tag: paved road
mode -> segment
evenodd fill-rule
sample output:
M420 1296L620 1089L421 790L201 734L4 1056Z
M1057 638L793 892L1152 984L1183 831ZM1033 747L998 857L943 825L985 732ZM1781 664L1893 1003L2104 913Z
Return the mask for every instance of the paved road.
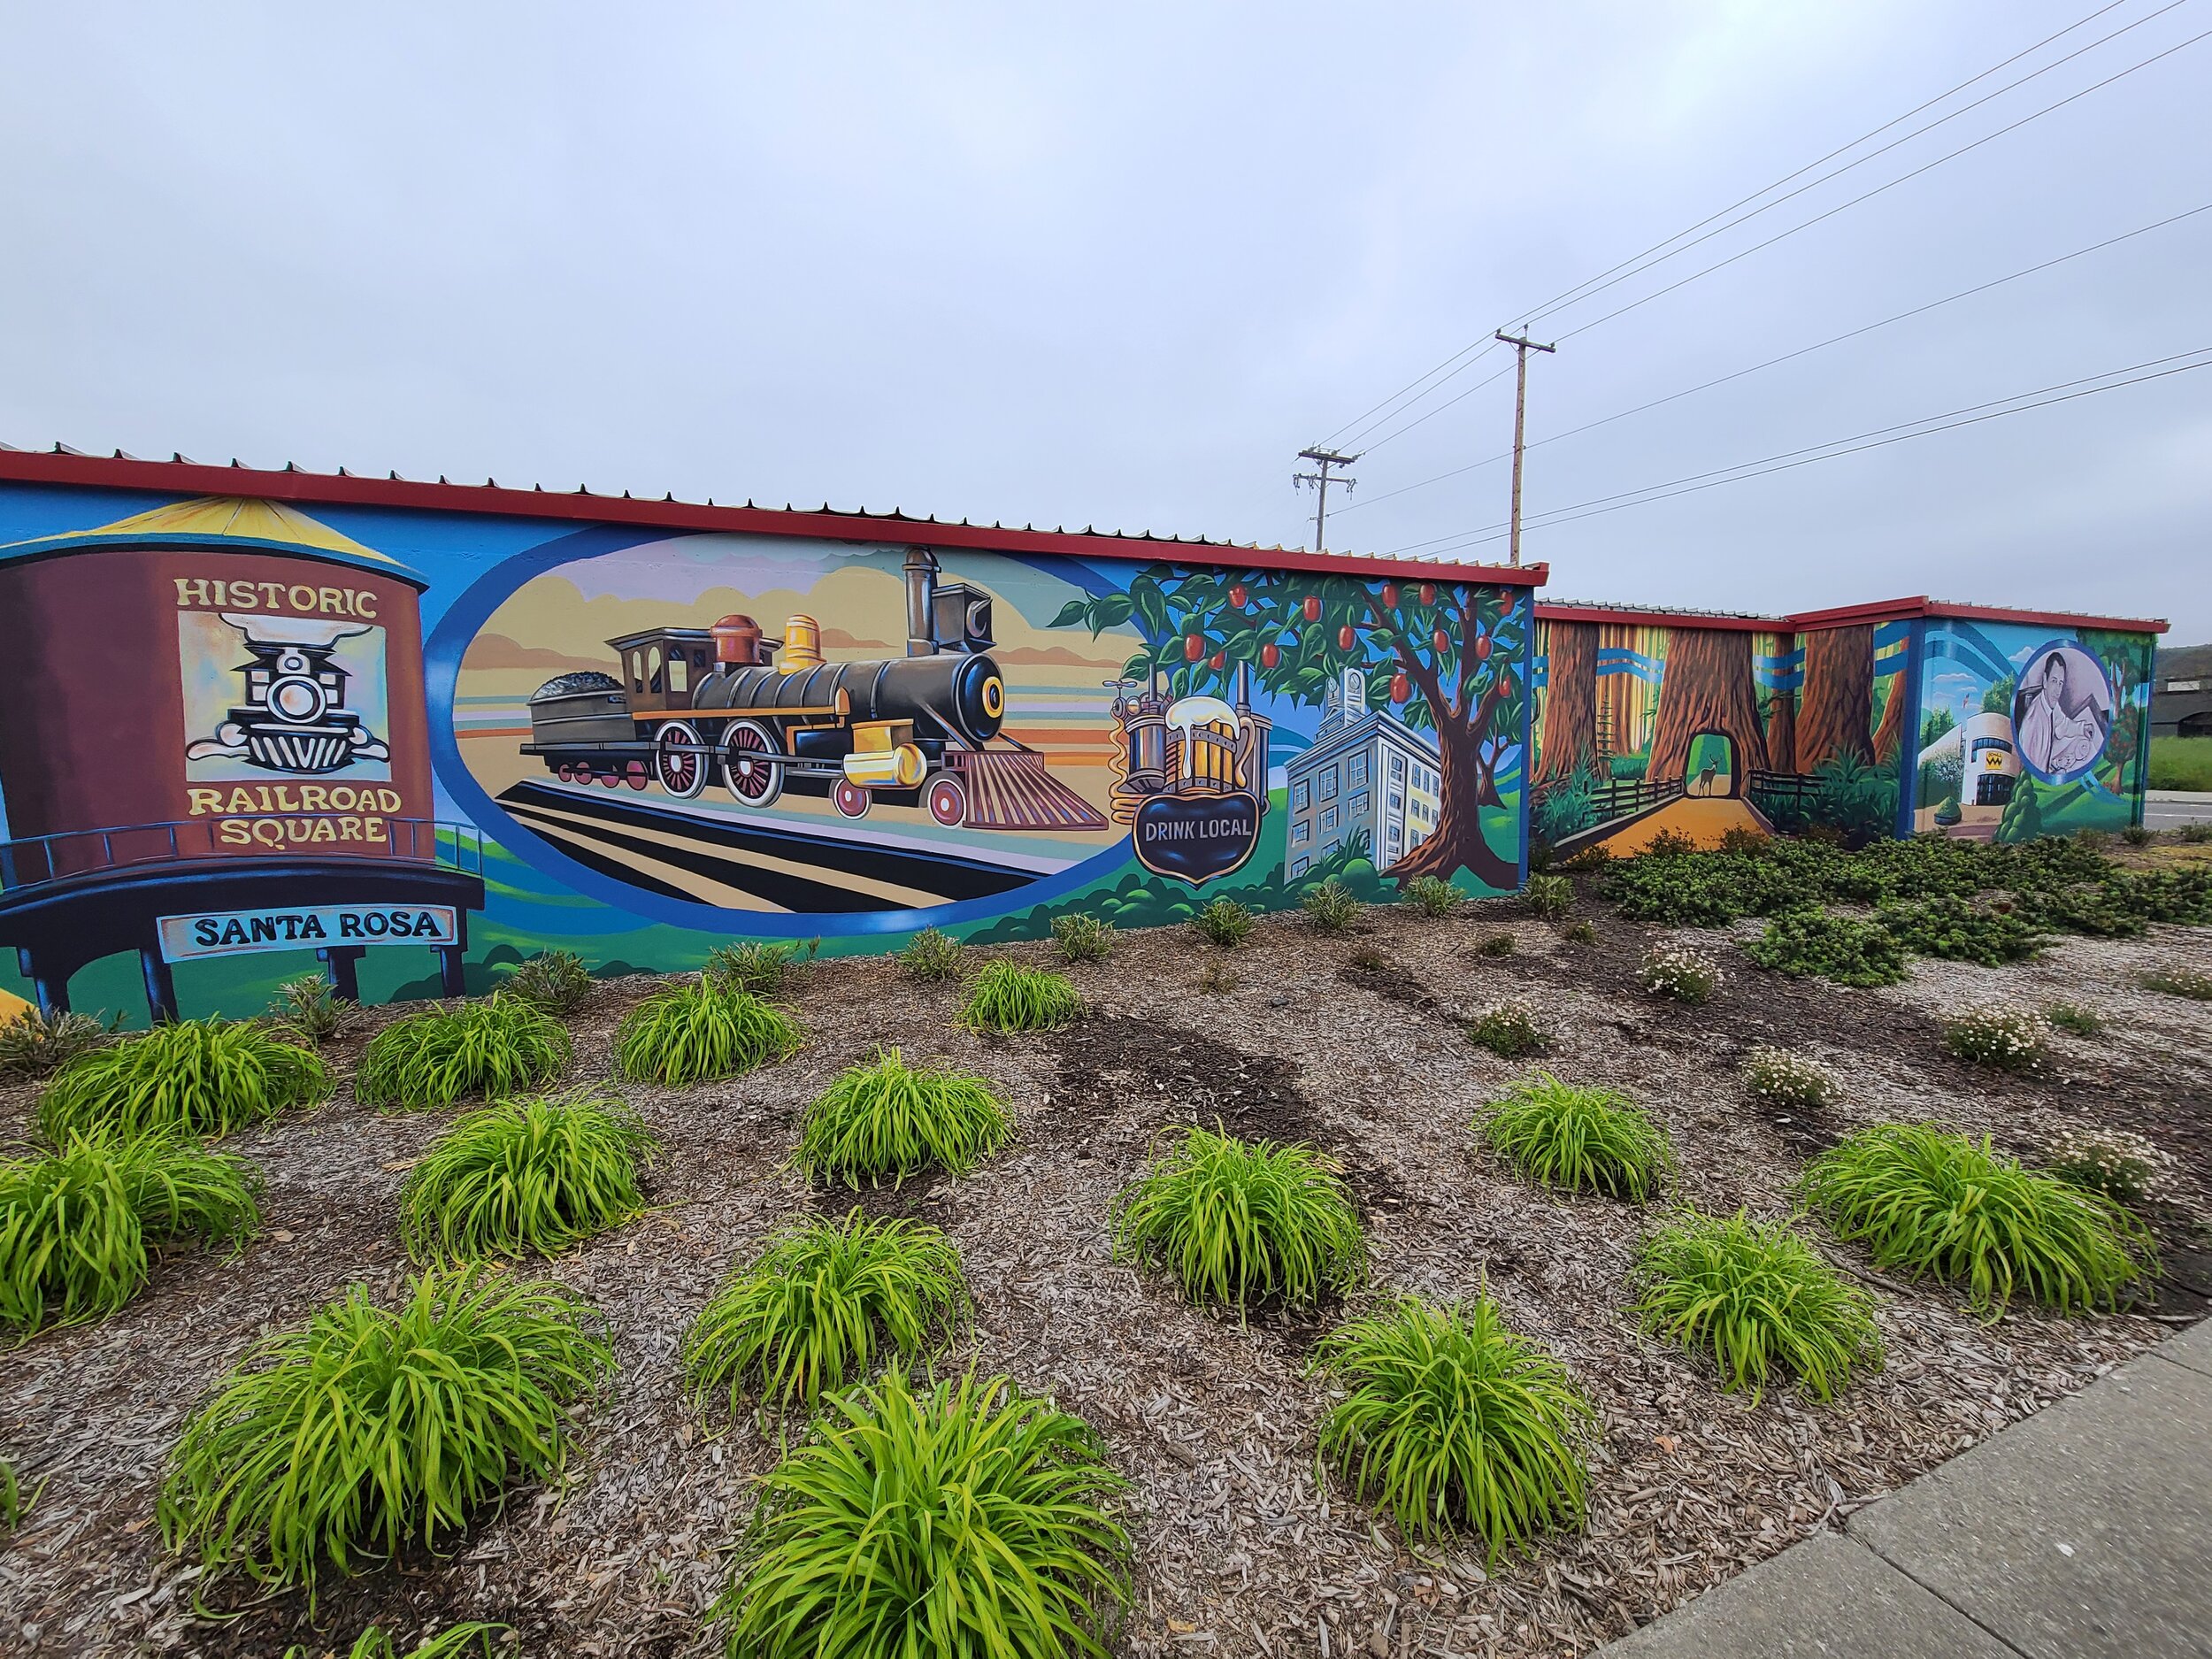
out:
M2212 1653L2212 1321L2206 1321L1852 1516L1844 1527L1795 1546L1600 1652L1600 1659L2202 1659Z
M2150 798L2146 801L2145 823L2151 829L2172 829L2193 822L2212 822L2212 795L2206 795L2193 800Z

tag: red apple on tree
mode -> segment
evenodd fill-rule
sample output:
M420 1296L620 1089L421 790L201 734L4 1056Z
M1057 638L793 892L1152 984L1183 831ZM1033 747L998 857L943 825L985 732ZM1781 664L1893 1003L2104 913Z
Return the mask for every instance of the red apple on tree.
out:
M1389 695L1392 702L1403 704L1410 695L1410 685L1409 678L1403 672L1394 673L1390 682Z
M1225 652L1215 652L1209 660L1208 665L1212 671L1218 672L1224 668L1225 658Z
M1450 643L1448 634L1445 629L1439 626L1432 634L1433 649L1440 659L1448 651Z
M1281 651L1279 646L1274 642L1271 641L1263 645L1260 651L1260 661L1263 669L1272 671L1279 665L1281 659Z
M1386 581L1381 585L1379 592L1380 605L1386 610L1396 609L1400 599L1400 590L1395 583Z
M1472 645L1473 654L1478 661L1486 660L1491 654L1493 648L1492 641L1487 635L1478 634Z
M1425 581L1419 585L1418 589L1420 603L1424 607L1434 605L1436 595L1436 587L1434 583Z
M1304 618L1309 622L1317 621L1321 615L1322 603L1318 595L1310 595L1303 599L1302 610Z
M1187 636L1185 642L1185 654L1187 662L1196 663L1205 656L1205 641L1203 635L1194 633Z
M1233 608L1240 611L1244 609L1248 597L1248 589L1243 583L1232 584L1228 591L1229 603Z
M1348 651L1355 648L1357 637L1355 628L1348 624L1340 629L1338 641L1340 649Z

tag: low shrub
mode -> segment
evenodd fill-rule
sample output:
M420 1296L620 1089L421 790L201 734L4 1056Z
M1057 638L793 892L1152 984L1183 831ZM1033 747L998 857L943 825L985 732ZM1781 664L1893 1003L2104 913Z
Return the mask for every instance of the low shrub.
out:
M1382 1311L1342 1325L1317 1345L1312 1367L1346 1384L1349 1393L1329 1407L1319 1427L1319 1449L1360 1500L1386 1508L1402 1534L1416 1540L1463 1530L1483 1540L1492 1570L1506 1549L1531 1548L1548 1529L1581 1523L1589 1484L1585 1452L1596 1432L1597 1416L1557 1359L1508 1326L1496 1303L1485 1294L1466 1304L1436 1306L1402 1297Z
M1544 1071L1517 1082L1479 1115L1475 1127L1490 1147L1523 1175L1548 1186L1571 1190L1590 1190L1639 1203L1657 1194L1675 1167L1665 1130L1619 1091L1600 1087L1574 1087Z
M2121 833L2122 839L2129 848L2140 849L2150 844L2154 837L2153 832L2144 825L2135 824L2124 827Z
M1234 991L1240 983L1240 976L1220 956L1210 956L1204 961L1196 987L1209 995L1224 995Z
M1473 947L1473 953L1481 957L1495 959L1512 955L1517 948L1513 935L1506 933L1496 933L1486 935Z
M1638 1295L1633 1307L1644 1332L1715 1359L1724 1392L1749 1388L1755 1403L1773 1371L1792 1377L1807 1397L1827 1402L1846 1386L1855 1369L1880 1363L1881 1344L1870 1295L1847 1283L1808 1240L1784 1224L1754 1222L1740 1211L1726 1219L1688 1212L1659 1226L1643 1241L1636 1268Z
M1755 1098L1771 1104L1798 1107L1817 1107L1832 1099L1837 1086L1834 1075L1828 1068L1809 1056L1777 1047L1763 1045L1751 1048L1746 1056L1741 1071L1747 1091Z
M47 1076L79 1055L111 1041L115 1028L95 1017L72 1011L50 1014L33 1006L0 1025L0 1078L31 1079Z
M335 1035L357 1005L337 997L332 983L319 973L301 976L280 984L267 1012L273 1023L309 1042L319 1044Z
M442 1109L473 1095L494 1099L547 1084L568 1066L572 1053L568 1033L557 1019L535 1002L496 993L488 999L403 1017L379 1032L366 1047L355 1078L356 1097L365 1106L413 1110Z
M518 1478L553 1478L565 1465L575 1429L567 1409L610 1380L615 1366L595 1313L559 1287L468 1268L417 1275L394 1310L378 1307L360 1283L318 1311L303 1326L265 1338L195 1410L170 1453L157 1511L167 1547L211 1571L236 1567L264 1584L315 1586L326 1565L349 1576L415 1542L434 1550Z
M72 1325L104 1317L121 1309L146 1283L156 1254L182 1243L241 1246L257 1230L259 1174L234 1157L206 1152L188 1140L111 1133L69 1135L53 1154L0 1162L0 1324L25 1340L48 1325Z
M511 967L499 988L508 995L533 1003L556 1015L575 1013L589 998L594 984L580 956L566 949L541 950Z
M1401 889L1400 902L1429 918L1448 917L1463 904L1463 895L1447 880L1432 876L1423 876L1410 879Z
M1787 912L1772 919L1763 937L1746 945L1746 954L1759 964L1795 977L1817 976L1839 984L1863 987L1897 983L1906 977L1904 949L1884 926L1809 908Z
M1330 1294L1355 1290L1367 1280L1366 1247L1359 1219L1336 1161L1305 1145L1239 1141L1222 1133L1193 1126L1185 1130L1117 1200L1113 1228L1116 1256L1165 1271L1193 1304L1233 1307L1241 1317L1256 1306L1279 1303L1294 1310L1316 1308Z
M1028 1031L1057 1029L1079 1017L1084 1007L1079 992L1063 974L1048 970L1028 969L1002 959L988 963L972 982L956 1023L966 1029L1005 1034Z
M732 1580L708 1616L725 1622L728 1659L815 1659L824 1655L895 1656L983 1653L1041 1659L1075 1653L1103 1657L1121 1612L1131 1604L1131 1536L1116 1511L1128 1484L1109 1466L1102 1437L1080 1419L1016 1390L1004 1377L917 1386L896 1369L874 1386L829 1397L810 1433L759 1482L757 1507L739 1546Z
M2033 1010L1997 1005L1970 1009L1942 1020L1943 1043L1951 1054L1973 1063L2008 1071L2031 1070L2041 1064L2047 1052L2050 1027L2041 1014Z
M2146 1229L2121 1204L2047 1175L2030 1172L1983 1141L1921 1125L1886 1125L1859 1131L1812 1160L1799 1189L1842 1240L1868 1245L1877 1268L1946 1283L1963 1282L1972 1305L1995 1317L2018 1294L2063 1313L2116 1306L2121 1291L2155 1269L2154 1248Z
M1517 1059L1540 1053L1548 1045L1530 1009L1524 1003L1508 1001L1467 1019L1463 1028L1469 1041L1503 1058Z
M1562 930L1562 937L1570 941L1586 946L1594 946L1597 941L1596 930L1591 922L1586 919L1571 923Z
M2172 1195L2176 1157L2139 1136L2120 1130L2065 1131L2046 1149L2045 1168L2055 1178L2130 1207Z
M849 1067L806 1108L795 1164L808 1179L856 1188L890 1179L895 1187L906 1177L933 1165L965 1175L1005 1144L1013 1133L1013 1117L988 1080L947 1068L908 1066L896 1048L880 1052L873 1064Z
M1528 877L1524 891L1524 896L1530 908L1540 918L1553 921L1562 918L1571 910L1575 897L1572 882L1567 876L1555 874L1534 874Z
M964 948L951 936L933 926L918 932L897 954L895 958L904 977L918 982L940 982L959 978L964 956Z
M1687 946L1655 946L1646 952L1639 970L1639 982L1647 992L1694 1006L1709 1002L1725 982L1724 972L1712 958Z
M710 952L702 976L729 989L764 998L780 995L812 966L822 944L818 937L809 941L745 941L722 946Z
M724 980L705 976L657 987L624 1016L614 1039L617 1073L628 1080L678 1086L744 1073L795 1054L804 1043L803 1029L787 1012Z
M869 1377L882 1353L910 1362L933 1356L949 1342L972 1303L956 1246L937 1228L905 1219L872 1220L856 1209L840 1220L818 1218L786 1230L724 1281L682 1339L680 1358L690 1395L702 1409L719 1398L733 1417L748 1394L756 1394L772 1409L813 1408L821 1394Z
M2097 1037L2104 1033L2108 1025L2101 1016L2085 1005L2064 1002L2048 1004L2044 1011L2046 1018L2054 1028L2071 1035L2086 1039Z
M1190 926L1205 942L1224 949L1233 949L1242 944L1255 929L1256 913L1252 908L1230 898L1217 897L1202 907L1194 918Z
M403 1181L400 1194L403 1239L418 1263L556 1254L574 1243L619 1225L642 1211L640 1171L650 1164L658 1144L638 1117L619 1101L580 1095L511 1100L462 1115L435 1140Z
M1115 947L1117 931L1112 923L1087 912L1069 912L1053 918L1052 933L1058 953L1065 962L1102 961L1110 956Z
M2139 981L2145 988L2169 995L2200 1001L2212 1000L2212 975L2194 969L2177 968L2151 970L2141 974Z
M1325 933L1340 933L1348 930L1358 918L1362 908L1358 900L1336 877L1333 876L1308 887L1301 896L1301 907L1310 925Z
M2177 831L2179 841L2185 843L2199 845L2212 842L2212 822L2199 821L2184 825Z
M1932 898L1890 902L1878 907L1875 920L1903 949L1924 956L1996 966L2031 958L2043 949L2048 938L2012 908L1983 908L1955 895L1940 895Z
M165 1023L112 1044L81 1053L54 1074L37 1101L37 1122L50 1143L59 1146L73 1134L112 1131L125 1136L160 1133L214 1137L271 1119L287 1110L319 1102L334 1087L329 1069L315 1053L258 1025L212 1019Z

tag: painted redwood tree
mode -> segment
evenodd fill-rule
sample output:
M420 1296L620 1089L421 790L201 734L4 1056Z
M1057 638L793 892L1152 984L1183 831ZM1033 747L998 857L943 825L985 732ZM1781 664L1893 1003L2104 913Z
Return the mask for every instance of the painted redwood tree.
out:
M1704 732L1722 733L1735 747L1734 789L1740 794L1747 770L1766 768L1768 762L1764 735L1759 721L1753 660L1754 634L1714 628L1678 627L1671 630L1647 775L1657 780L1680 778L1694 739Z
M1832 758L1840 757L1863 764L1873 759L1869 726L1872 718L1873 665L1873 627L1868 624L1811 631L1806 634L1803 692L1796 719L1795 738L1798 771L1809 773Z
M1520 884L1518 858L1497 852L1483 834L1481 811L1507 806L1506 788L1519 789L1527 705L1525 679L1531 610L1525 590L1443 582L1364 582L1340 576L1190 570L1160 564L1141 572L1126 589L1069 602L1054 619L1054 626L1130 627L1146 642L1123 670L1133 680L1165 673L1171 695L1211 695L1231 699L1240 664L1268 693L1315 708L1348 668L1364 674L1370 707L1388 707L1409 726L1433 732L1440 747L1440 814L1432 833L1389 869L1392 878L1449 877L1463 868L1493 889L1509 892Z
M1570 775L1596 760L1596 677L1597 624L1553 619L1541 624L1541 647L1547 658L1536 782L1542 783Z

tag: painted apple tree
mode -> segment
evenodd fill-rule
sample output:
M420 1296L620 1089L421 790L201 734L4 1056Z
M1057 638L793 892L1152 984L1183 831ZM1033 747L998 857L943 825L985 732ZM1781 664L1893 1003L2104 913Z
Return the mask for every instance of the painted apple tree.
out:
M1431 835L1390 868L1392 878L1451 877L1463 869L1495 891L1519 886L1518 850L1502 855L1483 833L1483 813L1517 806L1527 707L1526 662L1530 609L1522 589L1433 581L1363 581L1342 576L1206 571L1163 565L1148 567L1124 589L1068 602L1053 626L1131 629L1145 642L1123 670L1133 680L1164 673L1171 695L1213 695L1233 699L1237 671L1248 665L1257 685L1280 699L1316 708L1348 668L1365 676L1370 708L1389 707L1407 725L1435 733L1440 753L1440 815Z

